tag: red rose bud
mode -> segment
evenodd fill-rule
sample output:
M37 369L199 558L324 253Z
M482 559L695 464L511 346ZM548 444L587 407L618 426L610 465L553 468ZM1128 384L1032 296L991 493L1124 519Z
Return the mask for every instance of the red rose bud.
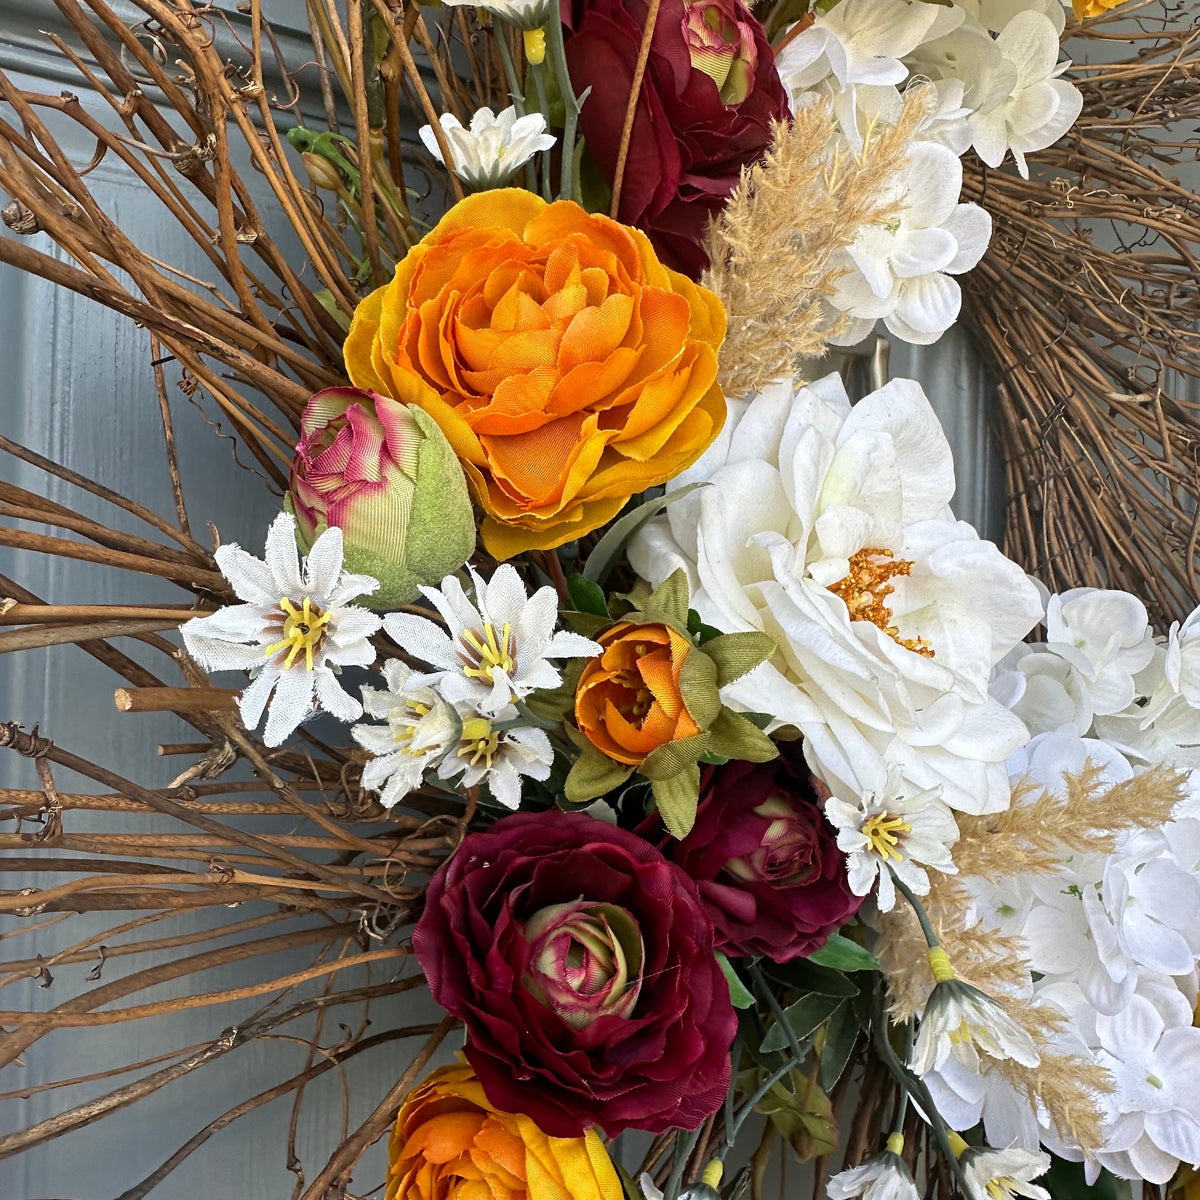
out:
M739 179L742 168L760 160L771 143L771 123L791 116L787 95L776 70L774 56L761 25L740 0L661 0L631 133L619 204L619 219L646 232L663 262L697 279L708 263L701 244L709 220L719 214ZM595 162L611 185L621 147L623 122L637 66L649 0L564 0L564 18L572 31L565 45L572 81L577 90L591 89L580 115L580 126Z
M694 828L679 841L663 836L657 817L650 817L638 831L663 847L665 854L696 880L715 927L717 947L732 956L763 955L779 963L811 954L856 913L863 900L850 892L844 854L837 848L835 831L823 815L822 800L797 744L782 745L779 759L760 765L737 761L706 769L701 776L700 799Z
M753 85L758 55L752 24L738 18L741 5L725 0L685 0L684 33L693 67L712 78L725 105L736 105L745 100Z
M659 1133L673 1127L694 1129L720 1107L730 1079L729 1052L737 1025L729 989L713 951L713 928L693 881L639 836L580 813L553 811L505 816L485 832L471 834L428 884L425 910L411 940L436 1001L466 1024L466 1054L492 1106L527 1115L551 1137L575 1137L597 1123L612 1136L629 1127Z
M475 524L463 471L440 428L422 411L368 391L345 387L325 389L311 398L301 418L302 435L293 461L288 506L297 518L297 537L305 551L327 526L342 529L346 569L379 579L381 588L363 602L382 610L415 600L420 584L435 584L462 565L475 549Z

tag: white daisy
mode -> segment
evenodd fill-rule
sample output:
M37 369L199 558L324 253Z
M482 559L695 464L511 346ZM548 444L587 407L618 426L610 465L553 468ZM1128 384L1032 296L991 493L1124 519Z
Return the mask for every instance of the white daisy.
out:
M948 874L958 873L948 847L958 839L958 829L952 814L940 800L941 788L933 788L906 795L901 773L893 767L883 788L865 794L856 805L831 796L825 803L826 818L837 828L837 845L847 856L848 881L854 895L865 896L878 884L877 903L882 912L892 911L896 897L893 875L917 895L928 895L930 884L924 865Z
M382 669L389 689L363 688L363 706L368 715L386 720L384 725L365 723L353 726L353 738L373 755L363 770L362 787L379 793L381 804L389 809L421 784L426 770L443 756L455 740L459 723L455 713L426 683L426 677L416 675L403 663L392 659Z
M495 801L513 811L519 807L522 789L521 775L542 781L549 777L553 761L553 749L547 734L541 729L513 724L518 718L517 710L510 706L490 716L461 704L456 707L462 720L457 749L453 749L442 759L437 771L439 778L446 780L462 775L459 785L466 790L486 781Z
M321 709L346 722L362 716L362 706L339 685L336 672L343 666L369 666L376 656L369 639L380 628L380 617L347 601L375 591L379 584L369 576L343 572L342 530L331 526L313 543L302 570L295 539L295 520L285 512L274 520L267 534L265 561L256 558L232 542L215 551L216 563L243 603L222 608L211 615L190 620L180 628L188 652L206 671L249 670L253 679L238 698L242 718L248 730L256 728L267 708L264 743L277 747L312 713Z
M930 964L937 982L924 1010L910 1062L911 1069L919 1076L941 1068L951 1055L966 1067L978 1073L980 1065L978 1049L994 1060L1010 1059L1026 1067L1037 1067L1040 1062L1040 1055L1030 1035L1005 1012L996 1001L977 989L955 978L944 950L935 946L929 950Z
M469 567L477 601L471 603L456 575L447 576L439 589L420 589L445 620L445 631L432 620L406 613L387 614L383 629L408 654L435 667L429 680L450 703L466 702L485 715L497 715L499 711L537 690L555 688L563 681L560 673L547 659L597 656L602 648L594 641L569 632L554 632L559 609L554 589L547 586L528 597L517 571L509 564L501 564L487 583Z
M888 1137L888 1149L855 1168L842 1171L828 1180L827 1191L828 1200L854 1200L860 1196L865 1200L919 1200L919 1193L911 1174L900 1156L904 1141L902 1135L894 1133Z
M1034 1200L1050 1200L1052 1193L1031 1181L1048 1171L1051 1164L1050 1156L1040 1152L1030 1152L1014 1148L1003 1150L987 1148L980 1149L968 1148L962 1152L960 1157L968 1200L1011 1200L1015 1196L1022 1196Z

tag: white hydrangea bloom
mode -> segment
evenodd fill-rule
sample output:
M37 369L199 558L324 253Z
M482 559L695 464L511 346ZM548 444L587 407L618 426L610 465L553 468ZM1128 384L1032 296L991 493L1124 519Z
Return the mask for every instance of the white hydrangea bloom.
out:
M601 647L593 641L570 632L554 632L558 616L558 599L552 586L541 588L530 597L513 565L502 563L487 583L470 567L476 601L470 601L457 577L447 576L439 588L422 587L422 592L442 616L446 629L431 620L409 613L389 613L383 622L386 633L410 655L433 666L429 681L448 702L474 705L485 715L493 715L536 690L558 687L563 676L548 660L599 655Z
M307 718L320 709L347 723L363 715L360 703L343 689L336 676L343 666L370 666L376 655L369 638L380 628L380 617L348 601L375 591L379 585L373 577L343 572L342 531L332 526L315 540L302 568L295 539L295 519L282 512L267 531L265 561L254 557L232 542L215 551L216 562L243 604L223 607L213 614L188 621L180 629L188 652L206 671L249 670L253 679L238 698L239 709L247 729L255 729L267 710L264 743L278 747Z
M957 873L949 848L958 838L958 828L952 815L940 799L940 788L908 793L898 770L893 769L883 787L865 793L857 803L848 803L832 795L825 802L825 815L837 831L837 847L847 855L847 876L852 893L863 897L877 887L876 902L881 912L891 911L897 901L893 875L918 896L928 894L930 887L927 866L947 874Z
M440 122L453 156L452 170L465 184L479 190L501 187L508 182L516 171L538 152L551 149L557 138L548 133L546 119L541 113L530 113L518 118L515 107L510 107L497 114L487 107L480 108L473 116L469 127L464 127L456 117L448 113L441 115ZM445 165L441 148L431 125L424 125L419 131L420 137L431 154Z
M932 344L957 320L962 301L960 285L952 278L973 268L985 253L993 229L990 215L977 204L958 202L962 187L962 166L954 151L933 142L915 142L910 149L906 165L889 185L897 202L904 204L894 224L863 228L845 254L846 265L853 268L839 280L829 303L852 318L848 328L832 340L834 344L851 345L865 338L879 318L894 335L912 344Z
M1023 178L1030 176L1025 154L1049 147L1067 133L1082 110L1082 94L1073 84L1057 77L1071 65L1068 61L1059 62L1059 32L1049 18L1037 11L1018 12L996 36L996 46L1007 63L1015 67L1016 79L1009 95L993 107L977 109L968 121L973 146L986 165L997 168L1010 152Z
M954 480L949 443L918 384L898 379L851 407L836 374L805 387L779 383L747 401L731 401L723 433L697 464L676 482L709 481L643 528L629 546L630 562L655 587L678 567L688 572L693 605L705 622L724 631L766 630L778 641L776 657L722 691L727 704L744 711L764 711L802 731L809 763L835 796L861 795L892 764L914 791L943 787L942 799L953 808L978 813L1006 808L1010 791L1004 760L1028 739L1023 724L987 693L991 668L1039 619L1042 602L1022 570L948 511Z

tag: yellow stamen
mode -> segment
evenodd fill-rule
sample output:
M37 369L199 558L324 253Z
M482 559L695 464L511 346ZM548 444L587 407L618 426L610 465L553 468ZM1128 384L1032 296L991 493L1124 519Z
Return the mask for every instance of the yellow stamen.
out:
M483 759L485 764L485 769L490 769L500 741L500 735L494 732L490 721L482 717L476 717L463 723L460 747L457 755L469 759L469 766L474 767Z
M279 651L287 650L284 668L290 668L300 653L304 652L306 669L310 671L314 670L314 651L325 638L331 614L313 606L309 597L304 598L302 606L299 610L289 598L283 596L279 603L280 612L285 615L282 640L266 647L264 653L269 656Z
M465 665L463 671L466 676L492 682L494 672L498 669L511 677L515 669L515 648L512 643L511 626L506 622L499 637L491 622L483 626L483 639L475 630L463 630L462 639L474 652L478 659L478 666Z
M828 588L845 601L851 621L869 621L903 647L930 659L935 654L926 639L920 637L908 639L900 637L897 627L892 624L892 612L885 600L896 590L889 581L898 576L909 576L915 563L909 560L894 560L891 549L867 547L855 552L849 559L849 574Z
M930 968L936 983L952 982L956 977L948 955L941 946L933 946L928 949L927 955Z
M892 1132L887 1139L886 1147L889 1152L898 1155L902 1153L904 1146L904 1138L902 1133L898 1132Z
M868 819L861 827L861 831L868 839L872 847L885 863L891 860L898 862L904 857L896 848L900 841L900 835L911 831L912 826L900 817L883 812Z
M546 52L546 35L544 27L532 30L523 30L523 39L525 54L529 63L533 65L539 65L544 61Z

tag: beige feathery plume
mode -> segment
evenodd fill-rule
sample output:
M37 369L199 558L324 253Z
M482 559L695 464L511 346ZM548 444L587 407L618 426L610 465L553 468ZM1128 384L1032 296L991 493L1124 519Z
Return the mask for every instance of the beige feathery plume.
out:
M719 382L728 397L741 397L796 372L797 360L825 354L828 338L845 324L846 317L831 313L823 302L846 270L834 262L835 254L851 245L862 228L896 221L903 207L888 185L904 164L917 126L932 102L928 88L911 89L900 118L895 126L878 126L867 132L861 154L835 148L836 123L828 101L802 107L792 122L775 124L771 146L763 162L742 170L741 181L707 235L706 248L711 264L701 281L721 298L728 316L728 332L720 357Z
M1026 874L1050 874L1062 864L1066 853L1112 852L1117 832L1162 825L1183 797L1186 774L1161 765L1109 787L1102 782L1100 769L1089 762L1080 773L1065 776L1065 795L1055 795L1023 780L1014 787L1011 807L1001 813L975 817L957 815L961 836L954 849L957 877L930 873L931 890L923 902L928 918L958 977L991 996L1031 1035L1041 1054L1040 1066L1031 1069L1007 1060L995 1067L1028 1096L1041 1098L1060 1133L1086 1150L1100 1147L1102 1122L1096 1099L1114 1088L1109 1073L1091 1061L1051 1050L1053 1037L1066 1023L1058 1010L1012 996L1030 977L1021 937L1003 935L978 923L968 927L964 919L971 903L966 878L976 876L990 881ZM906 1022L924 1007L934 984L926 959L926 942L914 913L907 906L883 915L880 959L888 984L893 1019Z

